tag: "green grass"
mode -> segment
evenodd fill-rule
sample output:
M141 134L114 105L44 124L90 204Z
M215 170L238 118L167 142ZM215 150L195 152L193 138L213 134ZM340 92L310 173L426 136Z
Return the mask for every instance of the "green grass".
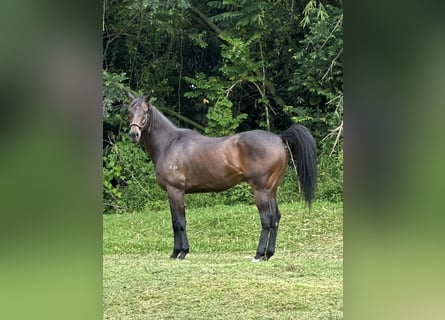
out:
M260 222L255 206L216 206L212 208L187 208L188 232L191 251L184 261L169 259L173 243L169 209L156 212L104 216L104 319L286 319L343 319L342 204L315 203L310 214L301 203L279 205L282 216L275 255L268 262L252 263L251 260L255 253L260 231Z

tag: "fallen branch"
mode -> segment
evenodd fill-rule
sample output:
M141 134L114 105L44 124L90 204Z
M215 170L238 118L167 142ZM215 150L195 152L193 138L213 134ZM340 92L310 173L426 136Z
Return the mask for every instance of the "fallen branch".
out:
M337 135L336 136L333 147L329 155L330 156L332 155L339 141L341 134L343 131L343 120L342 120L340 125L336 128L332 130L329 134L324 137L321 141L323 141L335 135Z

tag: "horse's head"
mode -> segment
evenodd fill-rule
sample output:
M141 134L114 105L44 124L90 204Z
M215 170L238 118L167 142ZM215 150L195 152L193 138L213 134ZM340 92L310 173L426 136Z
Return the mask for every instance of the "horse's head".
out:
M151 92L149 95L138 98L134 98L130 104L128 109L130 114L130 129L129 134L131 141L135 143L139 142L142 132L150 129L150 112L151 106L149 101L151 96Z

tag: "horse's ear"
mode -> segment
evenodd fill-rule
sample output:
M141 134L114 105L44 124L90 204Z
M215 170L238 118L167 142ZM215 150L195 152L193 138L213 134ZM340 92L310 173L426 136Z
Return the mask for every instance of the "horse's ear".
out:
M149 104L150 106L150 99L152 95L153 91L151 90L148 95L144 96L144 100L148 106Z
M127 90L123 89L126 91L128 97L132 100L136 99L135 98L130 91L131 90Z

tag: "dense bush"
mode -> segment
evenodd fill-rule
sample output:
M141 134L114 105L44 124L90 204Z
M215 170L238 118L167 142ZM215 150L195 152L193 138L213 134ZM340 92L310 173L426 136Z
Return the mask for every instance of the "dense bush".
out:
M104 178L104 210L107 212L120 212L140 210L145 207L147 202L155 202L159 196L154 194L151 190L155 183L153 168L147 157L141 148L131 143L126 138L122 141L118 141L108 146L106 154L104 158L103 172Z

